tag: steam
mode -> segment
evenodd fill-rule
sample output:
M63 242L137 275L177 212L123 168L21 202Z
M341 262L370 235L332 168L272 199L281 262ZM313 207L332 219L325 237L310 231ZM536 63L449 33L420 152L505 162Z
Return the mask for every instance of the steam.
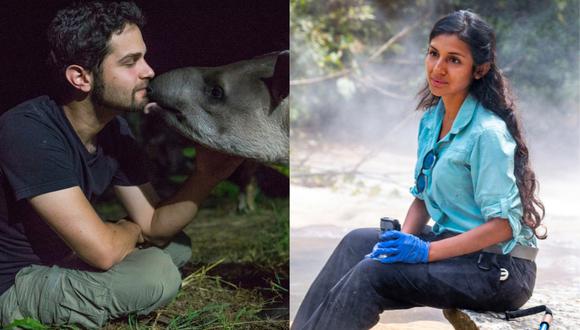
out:
M295 109L305 104L309 111L306 115L323 125L315 128L314 132L318 139L327 143L357 145L386 150L407 150L411 155L415 152L417 129L420 113L413 114L417 103L416 94L425 82L425 77L423 61L430 29L439 15L435 15L403 38L386 52L388 59L382 63L372 62L360 69L360 73L352 73L317 83L292 86L291 103ZM545 66L531 65L537 62L537 58L530 58L530 49L546 48L545 54L557 54L561 57L577 57L579 52L577 41L574 45L562 45L551 39L543 31L549 18L543 11L516 21L509 33L498 34L498 63L510 81L516 99L532 158L532 165L542 172L557 170L578 172L580 161L580 90L578 65L565 71L555 72L549 58L545 58ZM525 89L518 81L524 81L527 76L546 78L547 82L561 86L557 95L542 95L541 87ZM291 68L291 80L299 79L297 71L312 73L319 71L314 63L309 63L296 52L293 61L301 69ZM414 23L417 17L403 17L396 20L390 19L384 23L403 28ZM302 141L293 140L292 150L300 151ZM301 126L298 120L294 129L314 129ZM387 19L377 9L377 19ZM579 35L571 26L571 30L561 32ZM357 63L364 63L368 58L362 57L357 59ZM494 19L482 15L485 20ZM536 52L534 56L543 55Z

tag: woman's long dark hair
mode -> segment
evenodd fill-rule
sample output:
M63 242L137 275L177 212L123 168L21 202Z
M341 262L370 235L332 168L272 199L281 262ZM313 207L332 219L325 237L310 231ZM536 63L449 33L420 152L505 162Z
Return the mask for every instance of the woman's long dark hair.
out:
M536 195L537 180L534 172L529 165L529 153L521 131L521 125L517 115L512 95L505 78L496 65L496 43L495 34L491 26L478 16L470 11L461 10L452 13L444 17L437 22L430 33L429 41L441 34L455 35L469 46L474 62L473 71L479 65L486 63L490 64L489 72L481 78L473 81L469 92L486 108L498 115L505 123L516 144L514 173L523 208L522 224L526 225L533 229L536 236L541 239L545 238L546 234L538 234L537 229L540 225L545 213L544 205ZM426 109L437 104L440 97L432 95L427 84L419 93L420 101L416 109Z

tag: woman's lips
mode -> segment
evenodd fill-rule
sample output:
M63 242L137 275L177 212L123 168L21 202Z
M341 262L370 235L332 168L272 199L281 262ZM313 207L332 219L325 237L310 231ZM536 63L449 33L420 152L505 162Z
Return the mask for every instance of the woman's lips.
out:
M436 87L442 87L448 84L447 82L440 80L432 78L430 79L431 85L431 86Z

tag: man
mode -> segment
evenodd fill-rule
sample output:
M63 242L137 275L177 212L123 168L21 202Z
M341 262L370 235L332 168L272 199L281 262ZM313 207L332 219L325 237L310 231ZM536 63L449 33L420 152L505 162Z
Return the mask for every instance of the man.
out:
M48 30L50 51L49 62L56 75L59 92L55 100L45 96L28 101L5 113L0 119L0 287L0 319L3 326L18 318L32 317L46 324L60 325L74 323L89 328L101 327L108 319L132 313L145 314L168 303L176 295L181 282L177 266L183 265L191 255L190 241L180 232L195 215L201 202L218 182L229 175L240 164L240 159L201 149L196 158L196 169L183 186L172 198L161 203L147 178L143 165L143 157L124 119L118 116L121 112L141 111L148 102L146 87L155 74L145 60L146 48L141 35L144 19L139 8L133 3L108 3L93 2L74 5L58 12ZM111 184L129 216L115 223L103 222L90 204ZM145 241L159 247L139 249L135 246Z

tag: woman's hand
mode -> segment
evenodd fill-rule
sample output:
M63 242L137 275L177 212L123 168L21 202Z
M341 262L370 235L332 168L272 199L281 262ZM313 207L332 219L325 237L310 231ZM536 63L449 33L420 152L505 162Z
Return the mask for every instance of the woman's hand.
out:
M381 235L381 241L375 244L372 252L364 257L384 263L394 263L398 262L407 263L424 263L428 262L429 251L430 243L424 241L413 235L404 233L397 231L387 231Z

